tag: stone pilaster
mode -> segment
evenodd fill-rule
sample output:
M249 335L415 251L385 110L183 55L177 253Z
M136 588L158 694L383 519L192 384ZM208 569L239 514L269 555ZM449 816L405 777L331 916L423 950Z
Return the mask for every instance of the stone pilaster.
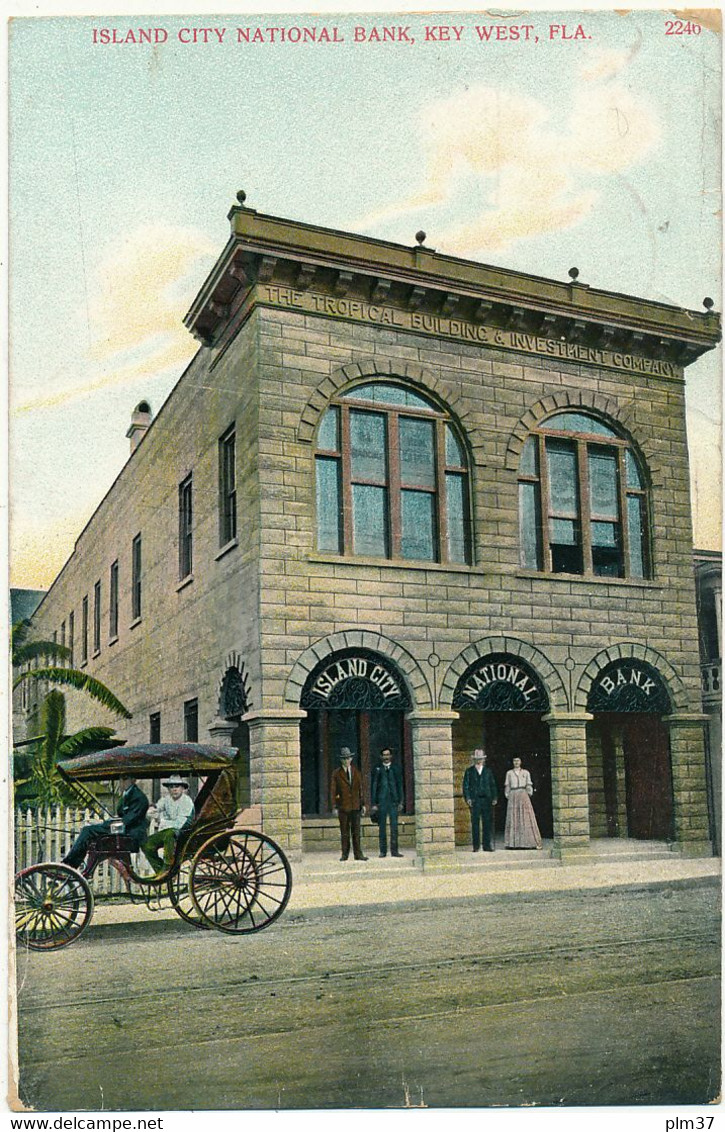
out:
M277 841L291 859L300 859L302 851L302 828L299 726L306 713L296 708L250 712L242 718L249 725L250 739L250 803L262 806L264 832Z
M712 846L710 841L708 815L705 740L705 727L709 719L703 713L672 715L663 719L669 730L672 777L675 836L679 851L686 856L712 856Z
M559 713L545 716L544 720L549 726L550 740L554 842L554 854L563 860L580 861L589 854L590 847L586 725L593 717L586 713Z
M426 870L455 868L454 795L452 745L452 723L459 718L457 713L445 711L416 711L410 715L414 761L416 836L416 864Z
M232 746L231 740L234 732L237 726L235 722L216 717L208 726L207 730L212 744L216 746L224 747L228 748Z

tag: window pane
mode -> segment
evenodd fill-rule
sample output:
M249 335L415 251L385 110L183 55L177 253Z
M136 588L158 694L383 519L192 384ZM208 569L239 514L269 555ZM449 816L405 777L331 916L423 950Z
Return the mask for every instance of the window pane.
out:
M578 516L578 497L576 451L572 446L557 442L548 442L547 447L549 478L550 510L553 514L574 517Z
M339 410L335 407L331 407L324 415L320 423L318 434L318 449L330 451L339 451Z
M523 475L529 475L534 476L538 474L538 445L536 437L530 436L526 441L521 455L520 466L520 473Z
M620 542L619 524L598 522L593 522L591 527L592 533L592 564L594 574L600 576L611 576L618 577L623 576L623 565Z
M465 480L463 476L455 474L446 474L446 479L448 561L464 564L468 561L466 542Z
M552 519L551 524L551 542L565 546L575 546L579 541L579 523L571 520Z
M340 504L339 461L335 459L318 457L316 461L317 477L316 491L317 495L317 533L318 549L339 553L341 549L341 527Z
M538 501L538 485L530 483L520 483L519 488L520 542L520 560L522 566L533 569L541 569L539 506Z
M616 547L618 540L618 524L602 522L593 522L591 526L592 538L592 542L593 546L606 547Z
M433 422L401 417L399 421L400 477L402 484L435 488L434 438Z
M436 412L435 407L424 398L400 386L379 382L359 386L342 396L344 400L362 400L404 407L413 407L431 412Z
M447 424L445 427L445 456L447 466L465 468L465 460L462 448L451 426Z
M546 420L541 427L556 430L610 436L618 435L612 429L595 418L583 413L567 412L558 414Z
M602 517L609 516L615 519L619 517L617 475L617 453L591 448L588 453L590 497L590 506L592 516Z
M636 496L627 496L627 512L629 543L629 573L631 577L642 578L646 577L645 564L645 551L646 529L644 518L644 499Z
M366 485L354 484L352 488L353 516L353 549L355 554L382 557L387 557L388 551L387 491L383 488Z
M626 472L626 478L627 486L631 488L644 489L643 481L635 459L631 451L627 450L625 454Z
M434 495L424 492L401 491L401 555L405 558L431 561L435 560L434 519Z
M385 453L386 435L386 418L381 414L352 411L350 415L351 472L353 480L371 480L380 483L386 483L386 457Z

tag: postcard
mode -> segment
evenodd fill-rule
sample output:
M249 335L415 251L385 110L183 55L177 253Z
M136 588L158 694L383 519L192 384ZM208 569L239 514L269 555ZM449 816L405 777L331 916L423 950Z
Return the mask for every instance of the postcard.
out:
M12 692L10 968L8 1104L14 1128L174 1128L206 1120L302 1118L310 1121L415 1118L575 1122L654 1112L664 1132L711 1127L720 1090L721 616L721 15L719 9L379 9L122 11L16 13L9 23L9 541Z

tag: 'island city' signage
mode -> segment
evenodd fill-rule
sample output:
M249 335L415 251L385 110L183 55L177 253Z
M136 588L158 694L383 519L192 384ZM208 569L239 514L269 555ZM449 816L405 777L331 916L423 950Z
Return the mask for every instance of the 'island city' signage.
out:
M383 658L363 650L357 650L335 655L335 659L327 659L318 665L307 682L301 698L301 707L309 709L400 710L410 706L408 694L399 675Z
M453 709L492 711L530 711L542 712L548 710L548 697L541 682L529 665L512 655L503 653L489 655L476 661L459 680L453 699Z
M591 688L586 709L592 712L641 712L667 714L671 709L670 697L661 676L650 664L634 659L624 659L610 664L599 673Z
M453 338L460 341L545 356L557 360L581 362L638 373L671 378L681 378L681 370L676 364L633 354L586 346L536 334L498 329L460 319L425 313L404 311L380 304L301 291L285 286L257 284L257 300L264 304L342 319L360 321L384 327Z

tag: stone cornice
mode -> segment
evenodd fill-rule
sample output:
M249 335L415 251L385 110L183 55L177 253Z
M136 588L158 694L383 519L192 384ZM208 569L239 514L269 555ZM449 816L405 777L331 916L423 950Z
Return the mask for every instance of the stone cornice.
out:
M204 345L221 345L252 287L258 283L354 301L489 328L492 332L515 333L602 351L625 353L685 366L716 345L721 336L720 317L713 312L700 313L589 287L575 280L563 283L439 254L423 246L413 248L260 214L248 208L235 206L229 214L232 236L183 321Z

